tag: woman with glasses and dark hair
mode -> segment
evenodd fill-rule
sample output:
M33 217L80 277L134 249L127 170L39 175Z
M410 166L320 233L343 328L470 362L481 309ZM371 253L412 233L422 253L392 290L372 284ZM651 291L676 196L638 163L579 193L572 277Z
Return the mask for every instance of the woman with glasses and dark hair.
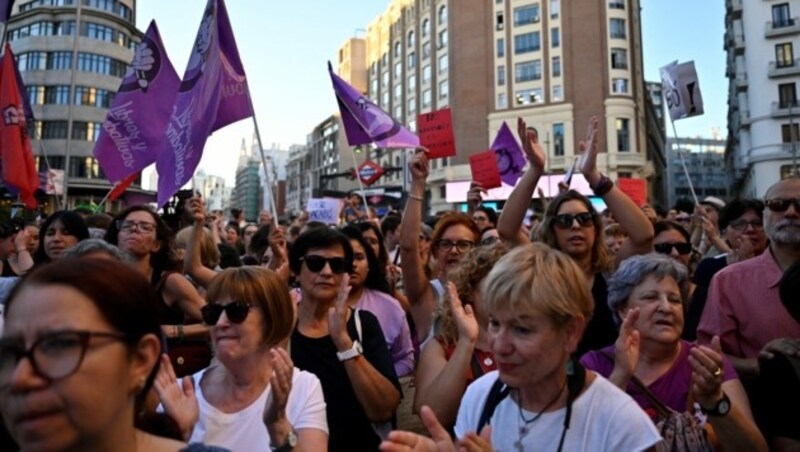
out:
M409 165L412 177L412 182L401 222L399 243L405 294L409 301L411 316L415 325L418 340L422 342L433 335L434 312L441 304L446 291L444 285L448 279L448 275L459 263L470 250L480 242L480 231L470 216L458 213L448 213L441 217L433 230L431 254L435 262L432 274L435 278L429 278L425 268L426 264L420 257L420 239L423 203L426 183L430 168L427 150L419 148Z
M328 434L323 394L318 377L295 368L285 347L294 323L294 308L285 282L274 272L254 266L225 269L209 285L207 295L209 303L202 308L204 322L209 326L217 363L180 381L176 379L168 360L164 359L155 386L166 412L175 420L185 438L226 448L232 451L265 450L268 444L274 450L326 451Z
M694 414L697 403L713 429L721 450L766 451L766 444L753 419L747 395L730 361L721 350L718 336L708 345L697 345L681 340L688 293L688 270L679 260L662 254L652 253L633 257L624 261L609 281L608 304L619 327L618 339L614 345L588 353L581 358L581 363L588 369L594 370L628 393L656 423L663 419L659 404L679 413L689 412Z
M583 272L587 286L591 289L595 305L594 315L589 322L578 350L580 353L612 344L616 337L616 328L606 302L607 291L606 274L627 258L633 255L651 252L654 233L652 224L639 207L597 168L598 136L598 119L594 116L590 121L585 141L579 143L579 158L577 166L588 182L595 195L601 198L622 229L628 234L628 238L612 258L606 248L603 233L603 223L588 198L573 190L565 192L548 203L540 231L541 239L552 248L562 251L574 259ZM498 230L502 239L511 244L528 243L528 238L519 232L523 220L538 181L544 170L545 152L539 143L536 131L528 130L521 117L518 122L518 132L530 165L510 196L499 219Z
M690 234L679 224L674 222L662 220L654 223L654 228L655 236L653 240L653 246L656 253L663 254L671 257L683 265L689 272L691 281L692 268L693 264L692 259L693 248L690 242ZM690 288L690 299L692 291Z
M50 215L41 226L39 234L39 246L34 255L34 260L37 266L60 258L64 251L74 246L79 242L89 238L89 231L81 215L71 211L57 211Z
M188 375L208 366L211 356L209 346L207 342L208 332L206 327L199 323L202 319L200 310L206 303L195 288L180 272L180 264L174 257L174 238L166 223L148 206L132 206L118 214L106 233L105 240L131 255L133 259L131 265L149 280L159 296L159 320L163 326L165 335L168 339L168 349L173 365L180 376ZM193 324L184 326L185 319Z
M339 232L325 228L311 230L298 237L290 251L290 267L300 287L302 299L297 306L297 323L291 338L291 358L297 367L315 374L320 379L327 406L326 410L329 429L329 449L333 451L376 450L381 439L373 425L390 422L400 402L399 384L382 329L375 315L367 311L350 309L347 305L349 278L353 265L353 250L349 239Z
M14 289L6 306L6 325L0 343L0 410L12 436L22 450L72 451L77 450L154 451L212 450L201 446L187 447L183 443L149 433L158 417L143 415L144 399L152 384L157 371L161 346L155 294L145 279L125 264L109 260L65 258L36 270Z

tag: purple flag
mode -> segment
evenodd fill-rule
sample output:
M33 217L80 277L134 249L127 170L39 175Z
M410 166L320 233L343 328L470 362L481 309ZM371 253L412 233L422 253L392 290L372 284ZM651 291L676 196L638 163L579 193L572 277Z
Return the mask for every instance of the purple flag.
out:
M206 140L212 132L235 121L251 116L252 112L246 80L223 0L209 0L207 4L185 73L174 106L166 131L166 148L158 157L156 165L159 176L158 195L158 205L163 206L175 192L190 180L200 160Z
M10 17L12 8L15 0L0 0L0 22L7 23Z
M511 131L504 121L490 149L494 151L497 157L498 165L502 181L509 185L514 186L522 175L526 160L522 150Z
M112 182L118 182L131 174L136 173L155 162L164 143L164 126L171 116L173 103L180 83L177 73L167 57L156 23L152 21L141 42L137 47L132 61L121 83L114 101L107 114L93 152L108 179Z
M419 146L419 138L403 126L379 107L334 73L329 61L328 67L339 107L348 142L351 147L374 142L379 148L414 148Z

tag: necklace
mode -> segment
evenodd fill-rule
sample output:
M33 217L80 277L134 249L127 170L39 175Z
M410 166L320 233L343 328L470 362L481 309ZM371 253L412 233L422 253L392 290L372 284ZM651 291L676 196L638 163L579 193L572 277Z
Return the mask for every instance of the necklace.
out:
M526 437L530 430L530 426L544 414L560 397L566 386L566 381L561 387L559 391L551 401L547 403L545 407L531 419L526 419L522 409L521 393L519 396L518 406L520 421L518 439L514 445L519 452L524 451L523 440Z

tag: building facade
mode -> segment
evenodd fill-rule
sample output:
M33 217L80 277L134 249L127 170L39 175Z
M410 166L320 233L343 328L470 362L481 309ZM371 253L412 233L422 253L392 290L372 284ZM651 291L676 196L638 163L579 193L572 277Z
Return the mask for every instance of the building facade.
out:
M66 171L69 208L99 202L111 188L92 152L103 121L142 34L135 26L135 0L79 0L39 0L16 2L7 28L8 40L12 46L36 119L29 127L32 145L41 172L49 168ZM152 193L142 191L138 180L116 204L137 203L153 201ZM55 199L50 197L42 204L45 211L56 208ZM121 206L106 207L112 210Z
M723 164L726 141L718 138L689 138L676 140L670 137L667 143L668 183L671 188L669 192L669 206L675 206L679 200L686 200L693 203L690 186L685 174L679 153L682 153L695 193L699 200L709 196L714 196L724 200L728 199L730 194L728 190L728 172Z
M310 172L311 164L311 157L308 146L298 145L292 145L289 150L289 156L286 167L287 176L286 181L286 211L291 214L300 212L307 204L308 200L312 195L314 180Z
M239 160L237 166L235 180L235 185L231 199L231 208L236 208L242 210L247 221L256 221L260 212L263 200L261 179L262 165L257 149L257 144L252 144L248 146L243 138L239 154Z
M726 0L725 33L725 49L727 53L726 74L729 80L728 138L725 153L725 159L730 179L731 195L751 198L762 197L769 186L793 173L795 169L794 163L798 150L800 106L797 101L797 84L800 79L800 59L793 53L800 45L800 0Z

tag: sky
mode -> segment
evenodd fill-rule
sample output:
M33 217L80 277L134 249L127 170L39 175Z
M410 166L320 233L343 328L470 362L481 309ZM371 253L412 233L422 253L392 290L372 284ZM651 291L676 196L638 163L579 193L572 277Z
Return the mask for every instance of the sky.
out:
M227 0L226 4L239 50L248 78L263 146L266 150L275 142L283 150L294 144L304 144L308 133L319 123L336 111L336 104L326 66L328 59L335 64L337 51L346 40L354 36L364 36L367 25L388 7L390 0ZM645 72L646 80L659 81L658 68L674 60L695 60L706 111L704 116L681 120L675 125L680 136L711 136L711 127L719 127L724 138L727 109L727 82L725 78L725 54L723 48L724 18L724 2L707 0L641 0ZM158 24L167 53L179 75L183 74L206 0L137 0L136 26L144 31L153 18ZM225 177L229 185L233 186L238 156L243 137L250 144L254 129L253 120L247 119L219 130L208 140L199 167L211 174ZM144 173L143 184L148 185L150 168ZM459 4L475 1L489 0L458 0Z

